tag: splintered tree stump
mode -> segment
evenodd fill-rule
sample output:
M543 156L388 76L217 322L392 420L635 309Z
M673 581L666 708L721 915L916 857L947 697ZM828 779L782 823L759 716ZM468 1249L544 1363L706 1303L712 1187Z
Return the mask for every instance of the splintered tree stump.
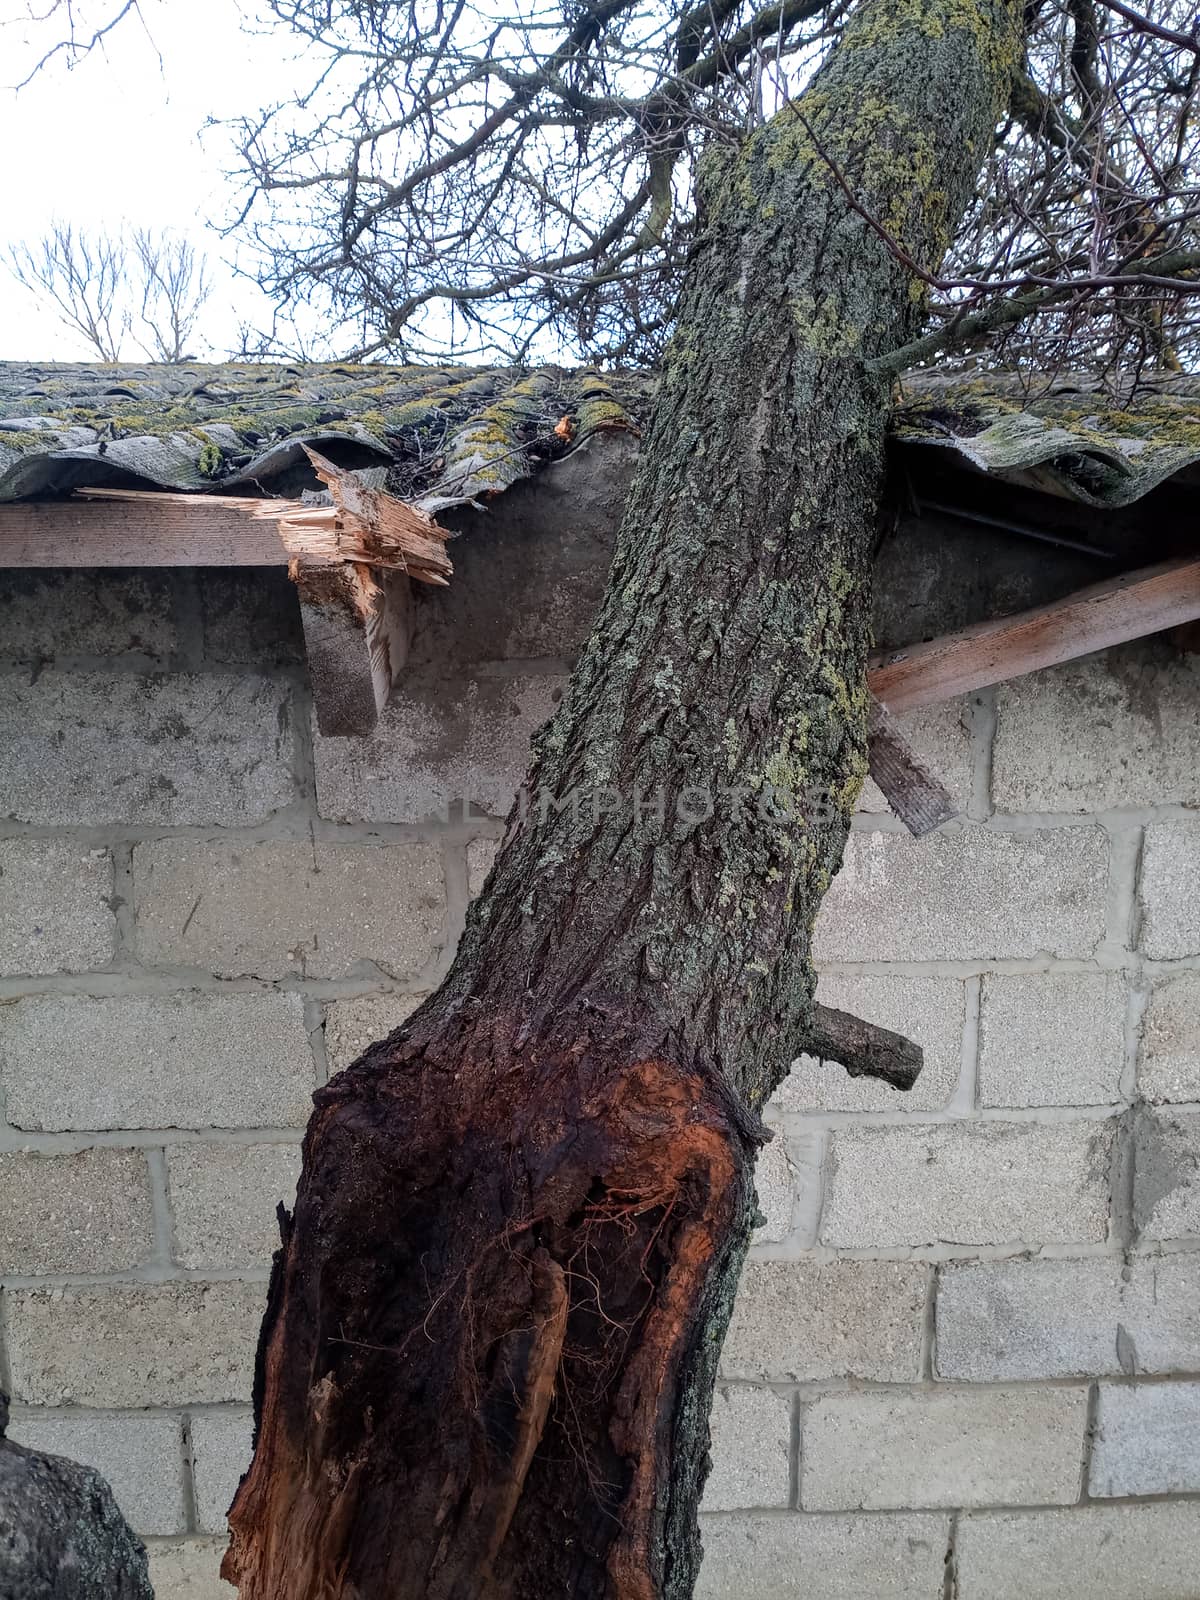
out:
M699 1568L698 1499L707 1469L711 1391L753 1218L753 1166L763 1106L796 1056L813 1051L907 1085L920 1062L915 1047L815 1005L812 923L841 858L866 766L872 553L882 493L888 389L869 364L915 332L921 310L905 265L845 197L846 185L895 232L909 258L936 263L969 196L1018 55L1019 0L868 0L805 95L731 154L704 163L700 231L603 604L555 719L536 737L534 765L484 894L473 904L449 977L415 1016L317 1095L295 1208L274 1272L256 1382L257 1452L233 1506L225 1573L246 1600L688 1600ZM814 139L840 163L836 182Z
M0 1392L0 1600L155 1600L148 1576L146 1551L120 1514L107 1483L95 1471L66 1459L29 1450L7 1439L8 1399Z

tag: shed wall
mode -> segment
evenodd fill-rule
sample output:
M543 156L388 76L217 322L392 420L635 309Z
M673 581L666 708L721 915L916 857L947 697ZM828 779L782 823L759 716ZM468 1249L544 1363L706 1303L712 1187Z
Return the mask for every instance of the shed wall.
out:
M905 719L964 807L964 820L923 843L908 838L869 789L818 931L823 997L918 1039L928 1052L924 1079L907 1099L801 1060L778 1096L759 1180L763 1226L743 1283L717 1401L702 1594L742 1599L1195 1600L1200 1504L1200 820L1200 662L1149 641ZM327 742L314 733L292 589L271 572L0 573L0 1382L14 1394L13 1437L96 1464L151 1547L159 1600L222 1600L216 1573L225 1508L248 1453L250 1370L278 1203L291 1195L309 1094L438 983L490 860L535 727L553 708L598 591L567 539L545 558L526 546L459 546L460 582L425 618L409 677L373 738ZM1072 556L1035 570L1025 549L932 535L913 528L881 580L879 636L893 643L962 622L964 584L981 610L1030 602L1089 578Z

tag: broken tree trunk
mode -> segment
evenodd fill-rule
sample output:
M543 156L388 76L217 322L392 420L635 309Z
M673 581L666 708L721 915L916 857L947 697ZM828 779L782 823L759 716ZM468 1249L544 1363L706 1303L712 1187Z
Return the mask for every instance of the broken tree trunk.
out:
M918 261L937 262L965 204L1008 89L1022 7L1013 0L870 0L802 99L705 174L701 233L602 608L559 713L539 737L528 791L442 989L399 1031L318 1093L295 1210L274 1274L260 1352L256 1457L234 1503L225 1572L247 1600L686 1600L700 1561L695 1511L707 1463L707 1416L717 1361L753 1216L753 1168L762 1106L798 1052L843 1048L856 1072L871 1069L869 1031L814 1009L810 928L841 855L865 768L869 593L888 397L867 362L911 337L921 314L912 278L845 196L844 181ZM913 1057L890 1035L873 1069L911 1082Z

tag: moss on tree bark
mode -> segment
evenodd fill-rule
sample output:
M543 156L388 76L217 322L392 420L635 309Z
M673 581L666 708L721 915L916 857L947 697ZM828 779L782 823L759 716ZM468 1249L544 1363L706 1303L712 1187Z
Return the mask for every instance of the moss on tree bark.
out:
M686 1600L700 1561L695 1512L707 1463L707 1410L751 1219L759 1111L793 1058L818 1036L809 945L813 920L838 865L865 768L870 566L882 489L887 387L868 364L914 336L923 317L920 285L846 195L847 186L912 259L934 266L968 203L1018 58L1021 6L1012 0L870 0L800 101L703 172L700 234L603 605L558 715L539 736L528 793L444 985L412 1020L318 1095L295 1213L276 1268L260 1358L258 1452L235 1504L226 1572L252 1600L547 1600Z

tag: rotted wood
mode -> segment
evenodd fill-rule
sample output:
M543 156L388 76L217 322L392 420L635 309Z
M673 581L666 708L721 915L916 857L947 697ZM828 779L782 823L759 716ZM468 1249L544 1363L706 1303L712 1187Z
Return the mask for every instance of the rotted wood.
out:
M153 1600L145 1548L132 1532L117 1507L110 1488L97 1472L67 1459L30 1450L7 1439L8 1398L0 1392L0 1596L5 1600Z
M888 711L872 697L868 725L868 761L870 774L893 810L915 837L922 837L953 819L960 813L942 781L917 755Z

